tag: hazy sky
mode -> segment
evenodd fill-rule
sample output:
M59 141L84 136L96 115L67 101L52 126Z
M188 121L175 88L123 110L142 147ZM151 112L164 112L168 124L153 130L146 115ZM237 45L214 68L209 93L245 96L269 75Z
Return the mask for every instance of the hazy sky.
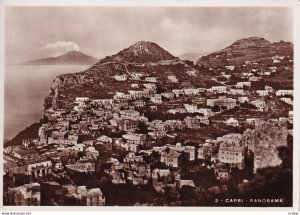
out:
M105 56L113 54L129 46L137 41L143 40L155 42L176 56L186 53L201 52L207 52L221 49L242 38L253 36L263 37L272 42L283 40L293 42L293 10L288 8L156 8L145 8L139 7L135 8L93 7L7 7L5 19L6 61L10 62L58 55L70 50L79 50L100 59Z

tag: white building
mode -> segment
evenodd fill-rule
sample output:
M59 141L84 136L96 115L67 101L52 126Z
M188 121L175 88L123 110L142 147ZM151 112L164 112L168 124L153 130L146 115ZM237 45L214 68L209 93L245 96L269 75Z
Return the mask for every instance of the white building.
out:
M232 126L236 127L239 126L239 123L237 119L233 118L229 118L226 120L226 124Z
M139 112L135 110L123 110L119 112L120 114L120 118L125 119L132 119L132 120L136 119L140 117L140 112Z
M208 106L212 107L216 105L220 107L224 106L228 108L226 109L232 109L237 106L236 101L236 99L223 97L219 97L221 98L213 99L207 99L207 106Z
M207 108L199 108L198 111L198 113L201 113L205 116L209 117L215 114L213 112L211 109Z
M267 110L267 106L265 101L261 100L255 100L250 103L255 106L259 111L263 111Z
M180 159L181 153L178 152L173 150L169 150L171 151L165 151L161 153L161 160L160 160L163 164L164 162L167 166L174 167L179 167L180 163Z
M173 89L172 92L176 95L174 96L178 97L182 95L184 95L184 93L183 89Z
M249 98L246 96L241 96L243 97L238 97L238 102L243 103L249 102Z
M259 96L264 97L264 96L268 96L269 92L268 90L256 90L256 92Z
M162 98L161 94L155 94L154 96L149 99L154 103L159 104L163 103L162 102Z
M274 91L274 90L271 86L267 86L266 84L265 89L266 90L270 93L273 93Z
M90 100L89 97L76 97L75 101L76 99L76 102L86 102Z
M180 143L176 143L176 145L168 145L165 147L166 146L162 147L165 148L167 147L171 149L169 150L173 150L179 152L184 152L188 154L189 156L189 161L194 161L195 159L196 153L195 155L196 149L195 151L195 146L182 146L182 144Z
M227 86L212 86L211 88L213 92L222 93L226 93L227 91Z
M293 105L293 100L291 98L287 97L284 97L279 99L286 103L292 105Z
M173 109L170 109L166 112L174 114L179 113L187 113L187 112L185 108L177 108Z
M277 67L275 66L271 66L273 67L269 67L270 71L273 73L277 71Z
M227 68L225 69L232 71L235 69L235 66L232 65L228 65L224 67Z
M244 165L244 148L241 146L237 144L229 144L225 142L223 142L220 144L218 157L221 163L228 164L232 167L238 167L239 169L243 169Z
M134 88L139 88L139 84L131 84L131 87Z
M104 206L105 204L105 199L100 189L101 188L92 188L87 190L86 203L87 206Z
M126 81L128 76L125 74L121 74L123 75L114 75L114 79L118 81Z
M247 120L246 118L246 123L250 125L256 126L260 124L260 119L256 118L248 118Z
M156 89L156 84L152 83L146 83L142 85L147 89Z
M187 88L183 89L183 91L185 95L197 95L198 94L198 90L193 88Z
M174 93L170 92L164 92L166 93L161 93L161 96L169 99L173 99L175 95Z
M4 193L4 203L5 201L8 205L25 206L40 206L41 202L41 198L40 185L39 183L32 183L28 184L24 184L23 186L8 188L8 191Z
M248 80L250 81L248 82L255 82L260 80L261 78L262 77L253 76L251 78L250 76Z
M245 95L245 93L244 89L236 89L232 88L232 90L231 88L229 93L233 95Z
M67 168L74 171L83 173L94 172L95 172L95 164L94 162L90 162L85 160L80 160L73 164L70 164L66 165Z
M197 112L198 109L196 104L190 104L192 105L188 104L184 104L184 106L188 113L193 113Z
M242 76L247 77L249 77L255 75L251 72L244 72L243 71Z
M168 80L173 83L178 83L178 80L175 75L170 75L166 77L168 78Z
M281 89L283 90L278 90L275 92L276 96L282 96L289 95L293 95L293 90L289 90Z
M244 86L249 87L251 86L251 82L237 82L236 87L239 88L243 88Z
M131 133L127 133L127 134L122 135L122 138L128 143L135 143L133 144L143 145L145 143L146 139L146 135L144 134Z
M157 81L156 77L147 77L146 76L145 81L148 82L156 83Z
M51 171L52 166L52 162L50 161L37 161L32 163L27 166L25 174L28 175L32 175L36 177L37 177L49 174Z

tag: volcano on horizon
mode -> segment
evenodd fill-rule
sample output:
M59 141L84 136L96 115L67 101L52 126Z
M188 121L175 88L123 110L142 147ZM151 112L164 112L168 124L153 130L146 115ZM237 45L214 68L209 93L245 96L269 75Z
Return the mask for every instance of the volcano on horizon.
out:
M31 60L19 63L19 65L92 65L98 61L99 60L95 58L78 51L70 51L66 53L58 56L56 57L43 58L41 59Z

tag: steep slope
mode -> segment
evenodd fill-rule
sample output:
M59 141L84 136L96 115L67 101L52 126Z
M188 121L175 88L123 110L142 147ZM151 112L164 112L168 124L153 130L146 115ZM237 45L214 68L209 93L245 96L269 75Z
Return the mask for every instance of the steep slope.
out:
M41 123L39 122L37 122L27 127L16 135L14 138L8 141L4 142L4 147L9 146L13 146L20 145L22 144L22 140L25 139L37 138L38 136L38 131L41 125Z
M53 57L35 60L27 61L20 64L24 65L91 65L97 62L97 59L90 56L83 54L85 53L75 51L71 51L57 57Z

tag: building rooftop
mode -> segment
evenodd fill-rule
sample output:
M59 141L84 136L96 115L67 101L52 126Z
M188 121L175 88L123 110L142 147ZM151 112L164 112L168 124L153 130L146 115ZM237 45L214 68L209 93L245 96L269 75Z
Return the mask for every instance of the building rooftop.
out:
M93 195L98 196L98 195L102 196L102 192L101 192L100 188L91 188L93 189L88 189L87 191L87 195L91 196L95 196Z

